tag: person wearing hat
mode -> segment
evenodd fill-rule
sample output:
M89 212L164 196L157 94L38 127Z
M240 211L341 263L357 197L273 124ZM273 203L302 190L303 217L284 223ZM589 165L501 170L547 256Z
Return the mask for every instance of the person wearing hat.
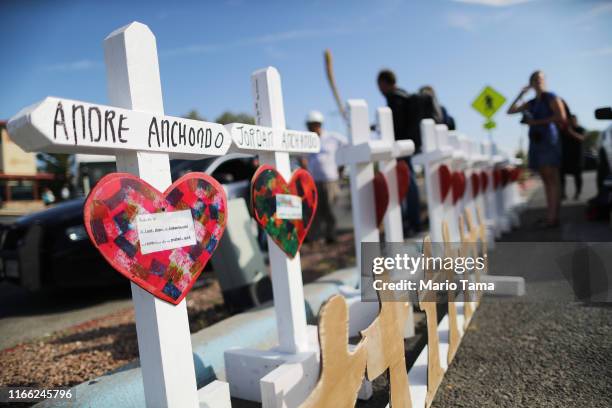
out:
M339 189L339 180L340 172L336 160L336 152L339 147L348 143L346 138L342 135L338 133L323 130L324 117L321 112L313 110L306 116L306 125L309 131L319 134L321 148L319 153L309 155L301 161L302 166L310 172L316 184L318 192L318 206L314 222L313 229L316 238L324 237L327 243L335 242L336 238L336 221L333 209Z

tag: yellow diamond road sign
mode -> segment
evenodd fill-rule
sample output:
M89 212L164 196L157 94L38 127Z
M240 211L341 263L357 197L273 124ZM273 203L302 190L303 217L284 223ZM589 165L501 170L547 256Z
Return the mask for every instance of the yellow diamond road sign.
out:
M506 98L491 87L487 85L478 96L472 103L472 107L486 118L491 118L497 111L505 102Z

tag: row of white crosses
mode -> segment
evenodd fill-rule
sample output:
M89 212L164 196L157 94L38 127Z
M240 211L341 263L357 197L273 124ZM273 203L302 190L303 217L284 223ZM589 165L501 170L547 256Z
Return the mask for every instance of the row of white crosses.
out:
M286 131L280 77L274 67L258 71L251 76L257 125L232 124L226 127L217 124L164 116L155 38L147 26L133 23L110 34L104 43L110 106L106 106L50 97L18 114L9 124L9 131L24 150L70 153L115 154L119 171L135 174L162 192L171 184L169 157L197 159L225 154L230 148L259 155L262 164L272 164L286 180L291 174L289 155L317 152L319 148L318 139L309 132ZM269 239L270 260L279 345L271 350L228 350L225 356L227 376L234 396L263 402L264 406L296 405L313 387L318 377L318 348L315 328L307 327L299 253L291 260ZM140 358L147 406L194 407L204 404L224 408L230 405L227 383L215 382L197 391L185 300L174 307L132 284ZM350 145L339 154L339 163L349 165L357 257L357 271L361 270L361 242L378 242L379 232L375 220L374 177L373 162L378 162L389 183L389 207L384 221L386 241L403 242L395 166L395 158L412 154L414 147L410 142L394 142L391 112L385 107L377 111L382 140L370 141L368 110L364 101L351 100L348 104L351 120ZM426 176L430 206L431 230L434 242L441 242L441 220L454 212L450 202L435 200L436 180L431 174L440 163L452 164L452 151L447 147L445 128L425 122L423 126ZM365 328L375 317L378 305L373 303L374 315L359 325ZM407 331L413 330L412 319L408 319Z
M172 183L169 162L170 157L193 159L224 155L233 143L234 149L259 154L261 163L272 164L287 180L291 173L288 152L305 153L319 152L320 146L318 138L313 132L286 131L279 74L273 67L255 72L252 77L253 92L258 126L234 124L225 127L218 124L164 116L155 36L147 26L136 22L112 32L104 41L105 58L110 106L50 97L21 111L9 121L9 130L14 139L24 150L67 153L114 154L116 158L118 171L136 175L162 192ZM175 306L159 299L132 283L131 287L135 311L136 326L146 405L178 408L199 406L224 408L231 407L228 384L216 381L197 391L186 304L185 300ZM286 356L306 354L314 356L315 348L308 340L299 254L290 260L273 242L269 241L271 266L279 342L275 353ZM246 378L248 371L242 367L240 371Z

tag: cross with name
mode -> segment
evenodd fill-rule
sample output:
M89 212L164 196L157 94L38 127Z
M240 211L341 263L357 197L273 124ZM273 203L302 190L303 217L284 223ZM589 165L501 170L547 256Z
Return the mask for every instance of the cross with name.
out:
M263 402L263 406L280 406L284 404L291 406L292 401L277 401L277 395L281 395L280 399L291 397L301 402L315 385L318 366L316 355L318 348L314 332L307 327L300 256L299 251L292 259L268 236L269 255L278 340L278 346L270 350L237 349L225 351L226 375L230 384L232 395L244 399ZM313 132L286 130L280 73L274 68L269 67L253 72L251 81L256 121L256 125L232 124L226 126L233 139L232 150L258 155L260 163L273 166L286 181L291 178L290 154L317 153L320 149L319 137ZM277 381L272 379L276 368L284 366L289 360L295 363L296 359L305 363L301 368L304 372L294 372ZM285 382L301 383L301 393L294 389L284 397L282 387Z
M134 22L111 33L104 42L109 98L109 106L51 97L24 109L9 121L8 127L16 143L25 150L64 153L112 154L116 156L118 172L132 173L162 192L172 183L168 158L198 159L223 155L229 150L233 137L237 145L271 143L272 148L284 151L319 151L318 138L313 133L284 130L284 113L263 103L263 99L280 100L280 87L270 86L270 81L279 81L277 72L273 68L256 73L254 83L258 105L258 124L272 127L232 124L227 128L219 124L173 117L164 115L155 36L146 25ZM185 299L176 306L158 299L132 282L131 287L135 311L137 335L144 388L144 405L165 407L197 407L201 404L218 407L230 407L229 386L218 381L197 391L186 304ZM306 328L299 258L289 261L271 244L271 256L276 295L281 299L279 309L290 308L279 313L281 344L284 350L296 352L305 348ZM262 153L263 161L275 164L283 175L289 174L288 153Z

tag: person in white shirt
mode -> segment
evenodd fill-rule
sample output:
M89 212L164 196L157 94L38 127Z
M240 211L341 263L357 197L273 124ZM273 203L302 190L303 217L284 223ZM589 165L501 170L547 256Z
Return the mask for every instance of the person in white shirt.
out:
M302 166L310 172L316 184L318 193L318 206L313 226L314 236L318 238L323 234L327 243L335 242L336 238L336 220L333 211L339 189L339 177L340 173L336 160L336 152L340 146L347 144L347 140L343 135L333 132L328 132L323 130L324 116L318 111L311 111L307 116L306 121L306 125L309 131L315 132L319 135L321 148L319 153L309 155L301 161Z

